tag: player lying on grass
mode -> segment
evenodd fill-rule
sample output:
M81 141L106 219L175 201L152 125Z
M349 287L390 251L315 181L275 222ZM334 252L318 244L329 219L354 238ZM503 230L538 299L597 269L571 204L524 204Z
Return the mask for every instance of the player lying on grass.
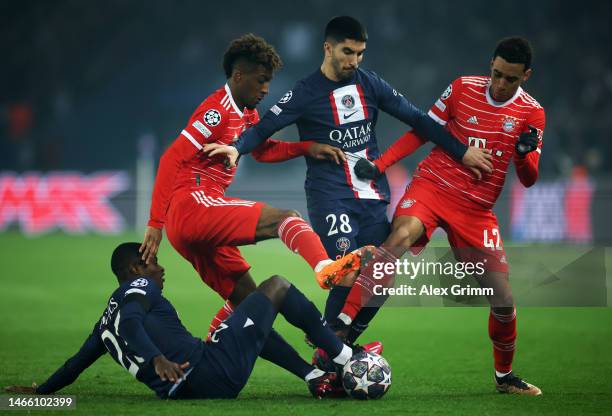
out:
M498 43L490 63L490 76L465 76L454 80L431 108L429 115L466 144L490 150L493 156L493 173L483 175L482 180L475 181L471 173L437 147L419 165L405 194L398 204L392 225L392 233L377 251L369 267L363 267L338 318L346 325L350 324L364 304L372 297L371 288L373 284L372 266L377 262L394 262L410 249L417 251L423 248L436 228L441 226L447 233L449 242L459 260L466 262L484 262L486 273L477 278L480 286L494 289L495 295L488 299L491 305L488 328L493 347L496 389L502 392L532 395L541 395L541 389L522 380L512 372L516 335L516 314L509 278L508 265L496 217L492 209L501 192L511 160L522 184L528 187L536 183L545 121L544 108L520 86L531 76L531 46L527 40L515 37L504 39ZM363 159L356 164L355 171L359 177L375 178L385 169L423 144L425 139L413 132L404 135L373 163Z
M344 365L354 353L326 325L316 307L296 288L283 278L274 276L264 281L236 309L230 318L223 322L207 342L192 336L182 324L174 307L162 294L164 283L164 269L153 256L147 265L141 258L138 243L123 243L114 250L111 261L111 267L119 282L119 288L114 291L105 310L79 351L41 385L5 387L5 392L12 393L48 394L58 391L74 382L78 376L104 354L108 352L115 361L141 382L145 384L161 398L185 399L200 398L235 398L245 385L272 329L272 325L279 312L291 324L303 330L314 343L329 353L337 365ZM311 366L305 379L312 394L316 397L325 397L333 394L336 381L336 372L326 373Z
M231 166L240 154L252 153L257 160L266 161L284 160L285 147L304 147L313 140L324 146L335 146L342 156L342 164L330 160L306 158L307 170L305 186L309 218L315 231L319 235L330 259L341 257L358 247L369 245L380 245L388 236L390 229L387 213L390 190L384 174L376 181L358 179L352 172L355 163L361 156L375 158L379 155L375 125L382 111L408 124L425 137L441 146L456 162L472 168L477 176L491 169L490 156L485 150L467 146L456 139L394 89L375 72L360 67L365 55L368 37L366 29L362 23L349 15L332 18L326 25L322 47L324 55L321 65L306 77L298 81L263 117L261 121L245 131L238 139L227 146L208 144L203 147L205 152L228 154ZM337 285L329 293L324 316L330 321L337 316L349 291ZM369 308L361 313L352 324L348 342L353 341L363 332L375 315L375 308ZM268 141L271 135L291 124L296 124L302 143ZM328 278L318 280L321 286L329 288Z
M249 271L250 267L237 247L272 238L280 238L292 252L299 253L314 270L318 281L333 280L357 265L352 253L336 261L330 260L318 236L296 211L288 209L277 209L261 202L248 201L226 196L225 191L234 178L236 167L227 168L223 156L210 157L202 152L203 146L210 143L229 144L246 128L258 122L259 116L255 107L268 92L273 73L281 66L281 61L274 48L262 38L249 34L232 41L224 55L223 62L227 83L204 100L193 113L186 126L161 157L152 197L150 217L141 248L143 259L149 262L156 254L165 228L168 240L179 254L192 264L202 280L226 301L211 323L209 333L213 332L217 327L247 295L255 290L256 285ZM305 377L303 362L290 359L296 356L293 349L273 330L261 353L262 357L301 377ZM272 148L282 147L286 152L295 156L307 154L312 157L336 157L341 151L326 144L299 145L299 151L281 144L272 144Z

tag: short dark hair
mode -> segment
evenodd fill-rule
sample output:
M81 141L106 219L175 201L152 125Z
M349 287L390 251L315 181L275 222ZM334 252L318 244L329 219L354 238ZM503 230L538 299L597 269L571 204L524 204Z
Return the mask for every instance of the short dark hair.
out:
M134 242L125 242L116 247L111 258L111 268L119 282L124 281L131 277L129 269L130 266L138 263L141 261L141 254L139 251L141 244Z
M242 36L232 41L229 45L224 55L223 62L223 67L226 77L230 78L237 62L242 61L255 65L262 65L269 70L274 71L282 67L283 63L273 46L268 43L262 38L250 33Z
M527 39L516 36L514 37L510 37L500 40L497 45L493 55L493 59L499 56L510 63L524 64L525 70L529 69L531 67L532 55L532 47Z
M349 39L357 41L366 42L368 38L367 32L365 26L356 19L349 16L338 16L331 19L326 26L325 31L325 41L331 40L337 43Z

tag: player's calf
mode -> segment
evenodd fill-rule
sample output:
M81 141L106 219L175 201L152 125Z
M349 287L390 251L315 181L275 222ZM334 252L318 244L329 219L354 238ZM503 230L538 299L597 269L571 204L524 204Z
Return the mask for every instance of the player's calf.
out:
M382 306L387 296L374 296L374 290L375 286L389 287L393 286L395 276L395 272L383 266L380 271L381 275L375 275L375 265L382 263L394 263L398 258L394 253L382 245L379 249L373 248L365 251L362 256L362 266L360 270L359 275L349 293L343 308L338 316L339 323L347 326L351 324L362 307L372 302L378 306Z
M256 284L248 271L240 277L237 279L234 288L223 306L219 310L213 318L209 326L208 334L206 340L209 341L212 335L223 321L227 319L233 313L235 306L239 305L247 296L256 290Z
M297 253L304 258L313 270L317 271L326 264L330 262L326 251L319 237L312 228L300 215L297 211L291 210L281 210L267 206L263 206L257 227L255 239L259 241L271 238L278 237L292 252Z

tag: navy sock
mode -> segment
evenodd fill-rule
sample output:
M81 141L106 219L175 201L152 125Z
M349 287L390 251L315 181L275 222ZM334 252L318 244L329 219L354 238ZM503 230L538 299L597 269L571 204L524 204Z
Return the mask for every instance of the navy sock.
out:
M337 356L342 350L344 345L342 342L325 323L315 305L304 296L295 286L291 285L287 291L286 296L279 311L289 323L303 330L308 337L316 346L321 348L327 352L331 358Z
M374 317L380 309L380 307L365 307L360 310L350 328L349 332L347 336L347 342L354 343L359 336L366 330L369 324Z
M330 290L326 303L324 316L328 323L332 323L335 321L338 315L341 311L345 303L347 297L352 287L340 286L336 286Z
M272 329L260 353L260 357L265 359L281 367L299 377L303 379L311 371L313 367L301 358L295 349L284 340L281 335Z

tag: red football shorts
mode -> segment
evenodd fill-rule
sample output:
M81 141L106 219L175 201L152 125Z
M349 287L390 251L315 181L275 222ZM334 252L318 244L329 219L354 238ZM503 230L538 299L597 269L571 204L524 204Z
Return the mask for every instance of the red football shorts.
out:
M407 188L405 194L398 203L394 216L415 216L424 224L425 234L415 243L413 252L418 253L428 242L432 234L438 226L442 228L447 232L449 244L453 248L455 256L459 261L468 262L484 262L484 268L491 271L508 272L508 266L496 216L493 211L463 199L446 190L438 185L426 179L415 178Z
M212 197L205 195L202 190L177 194L173 198L167 215L166 228L167 237L174 248L193 265L203 281L224 299L228 299L234 288L236 280L249 270L250 266L243 258L237 246L255 243L255 233L263 203L243 200L229 197Z

